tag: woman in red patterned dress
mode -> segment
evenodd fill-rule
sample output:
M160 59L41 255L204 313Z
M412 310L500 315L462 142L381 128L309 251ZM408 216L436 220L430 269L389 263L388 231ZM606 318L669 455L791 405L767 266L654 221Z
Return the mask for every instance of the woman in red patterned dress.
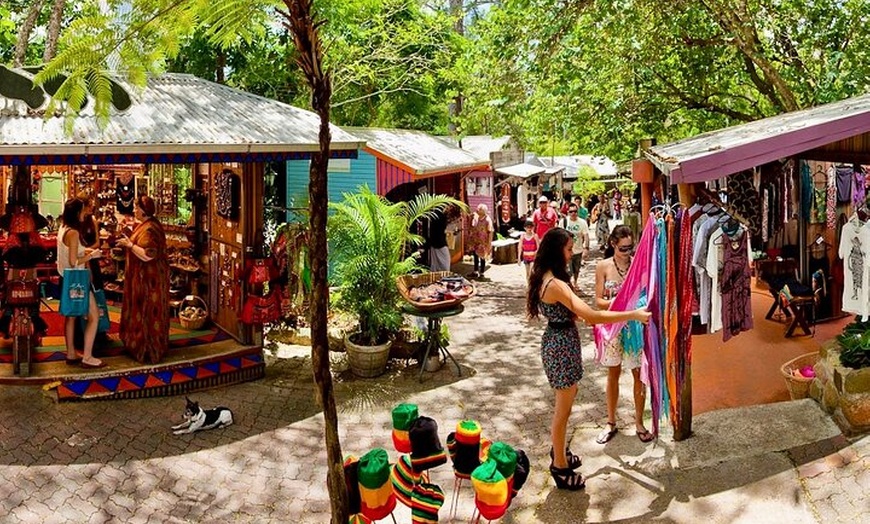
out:
M121 339L133 358L140 362L158 363L168 350L169 340L169 265L166 256L166 237L161 224L155 217L156 207L153 199L144 195L139 197L135 211L136 217L140 222L129 238L123 236L117 244L127 250L123 303L120 326Z

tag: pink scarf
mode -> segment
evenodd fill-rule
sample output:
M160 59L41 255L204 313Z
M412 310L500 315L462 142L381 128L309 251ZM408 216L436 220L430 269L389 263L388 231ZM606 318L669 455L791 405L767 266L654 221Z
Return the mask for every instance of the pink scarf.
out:
M656 273L656 263L653 256L653 251L655 236L655 221L650 217L644 228L629 270L620 290L610 306L610 311L628 311L636 308L642 291L646 290L646 296L651 298L655 290L655 279L649 278ZM626 322L619 322L611 324L598 324L592 327L596 346L597 360L602 360L605 348L618 336ZM644 357L641 374L647 384L648 363Z

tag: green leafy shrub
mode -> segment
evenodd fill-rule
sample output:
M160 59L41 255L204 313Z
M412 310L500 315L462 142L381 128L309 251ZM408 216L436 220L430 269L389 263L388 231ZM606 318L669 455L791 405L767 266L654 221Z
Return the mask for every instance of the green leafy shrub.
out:
M856 317L855 321L844 328L843 333L837 337L838 341L841 346L840 361L843 366L855 369L870 367L870 321L866 322L862 322Z

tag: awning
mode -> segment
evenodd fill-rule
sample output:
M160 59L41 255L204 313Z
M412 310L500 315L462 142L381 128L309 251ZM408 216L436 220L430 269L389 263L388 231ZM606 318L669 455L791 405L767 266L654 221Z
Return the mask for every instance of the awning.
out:
M509 166L494 168L494 172L502 175L521 178L527 178L540 175L547 173L547 168L526 163L522 163Z
M643 153L660 170L671 177L673 183L687 183L702 182L722 177L776 160L809 151L822 146L870 132L870 95L864 95L803 110L779 115L699 135L668 144L655 146Z

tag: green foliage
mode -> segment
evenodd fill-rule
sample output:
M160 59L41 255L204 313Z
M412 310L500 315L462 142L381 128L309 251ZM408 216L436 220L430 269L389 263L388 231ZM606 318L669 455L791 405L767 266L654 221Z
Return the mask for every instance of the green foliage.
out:
M577 195L581 195L585 198L593 194L598 195L605 191L605 184L600 178L596 170L589 165L582 165L579 170L577 178L572 185L572 194Z
M402 322L396 278L419 268L416 257L407 255L411 248L423 245L423 238L411 232L411 225L418 220L433 217L435 212L451 204L465 209L465 205L453 198L442 195L420 194L412 202L392 203L363 186L358 193L344 194L342 202L331 202L329 206L332 212L328 224L331 262L335 264L336 283L343 289L335 305L339 308L355 314L358 318L362 345L383 342L387 336L400 328Z
M856 321L845 327L842 334L837 336L837 338L841 346L840 361L843 366L855 369L870 367L870 322L862 322L856 317Z

